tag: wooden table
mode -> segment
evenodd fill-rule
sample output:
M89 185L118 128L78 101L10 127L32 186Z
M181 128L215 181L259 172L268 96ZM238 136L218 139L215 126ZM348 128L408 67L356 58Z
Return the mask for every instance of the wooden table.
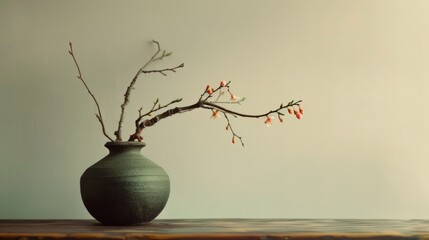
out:
M132 239L138 240L153 239L259 239L263 240L286 239L390 239L424 239L429 240L429 220L305 220L283 219L194 219L190 220L156 220L146 225L121 227L113 226L103 226L92 220L0 220L0 239L11 239L28 240L37 239L41 240L48 239Z

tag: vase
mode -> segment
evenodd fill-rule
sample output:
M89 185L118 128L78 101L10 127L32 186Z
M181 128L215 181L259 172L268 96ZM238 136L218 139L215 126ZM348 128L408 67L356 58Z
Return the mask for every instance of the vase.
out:
M86 208L91 215L102 224L107 225L137 225L149 222L158 216L165 206L168 200L170 192L170 184L169 177L163 168L147 158L140 153L145 144L141 142L108 142L104 146L109 149L109 154L85 170L80 180L81 197Z

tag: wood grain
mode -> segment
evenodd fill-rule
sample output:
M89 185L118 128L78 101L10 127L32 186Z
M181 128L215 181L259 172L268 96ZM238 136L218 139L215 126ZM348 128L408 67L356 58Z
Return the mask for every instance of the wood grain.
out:
M0 220L0 239L13 239L26 240L37 239L41 240L48 239L120 239L151 240L190 239L261 239L265 240L278 239L300 240L311 239L366 239L370 240L383 239L404 239L411 240L422 239L429 240L429 220L311 220L289 219L187 219L175 220L156 220L146 225L121 227L117 226L104 226L93 220Z

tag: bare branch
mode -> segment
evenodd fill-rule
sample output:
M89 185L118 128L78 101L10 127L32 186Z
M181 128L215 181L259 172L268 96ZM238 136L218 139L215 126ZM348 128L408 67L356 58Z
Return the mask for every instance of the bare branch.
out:
M94 94L92 93L87 84L83 78L82 73L80 69L79 65L74 54L72 44L73 43L69 42L70 50L68 51L70 55L71 55L73 59L79 74L77 77L77 78L81 80L88 92L91 96L95 103L98 111L98 115L97 113L96 116L100 123L102 128L102 131L105 137L106 137L111 141L113 142L114 141L111 137L110 138L106 132L105 127L102 116L99 104Z
M170 109L160 114L159 114L152 118L144 121L139 124L134 134L130 135L128 141L132 141L142 139L141 134L144 128L152 126L164 118L172 116L178 113L182 113L194 110L195 109L200 107L201 103L197 102L195 104L183 107L178 107Z
M118 129L115 131L116 141L122 141L121 132L125 113L125 109L129 102L130 96L131 93L138 78L150 64L156 61L161 60L165 57L171 56L171 52L167 53L164 50L160 56L159 56L161 49L159 42L158 42L154 40L153 41L157 46L157 50L152 56L149 61L144 64L138 71L128 86L124 95L124 101L122 105L121 106L121 111L120 118L118 124ZM185 66L182 64L177 67L172 69L157 70L162 74L164 74L164 71L173 71L177 68Z
M149 73L159 73L165 76L166 76L168 75L164 72L170 71L172 72L176 72L175 70L179 68L183 68L184 67L184 63L181 64L173 68L168 68L160 70L155 70L141 71L146 74Z
M139 116L135 121L136 126L137 128L142 118L146 116L151 116L151 114L159 110L167 107L175 103L182 101L182 98L179 99L176 99L165 105L159 105L158 103L159 101L159 99L156 100L153 105L151 109L151 110L146 113L142 115L141 112L142 108L140 108L139 112ZM158 105L157 107L157 103Z

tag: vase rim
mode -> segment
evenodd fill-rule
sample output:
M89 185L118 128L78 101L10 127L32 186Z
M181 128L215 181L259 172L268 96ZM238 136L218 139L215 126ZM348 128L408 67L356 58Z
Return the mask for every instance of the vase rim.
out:
M120 142L109 142L105 143L104 147L105 145L106 147L110 146L139 146L143 147L147 145L143 142L133 141L122 141Z

